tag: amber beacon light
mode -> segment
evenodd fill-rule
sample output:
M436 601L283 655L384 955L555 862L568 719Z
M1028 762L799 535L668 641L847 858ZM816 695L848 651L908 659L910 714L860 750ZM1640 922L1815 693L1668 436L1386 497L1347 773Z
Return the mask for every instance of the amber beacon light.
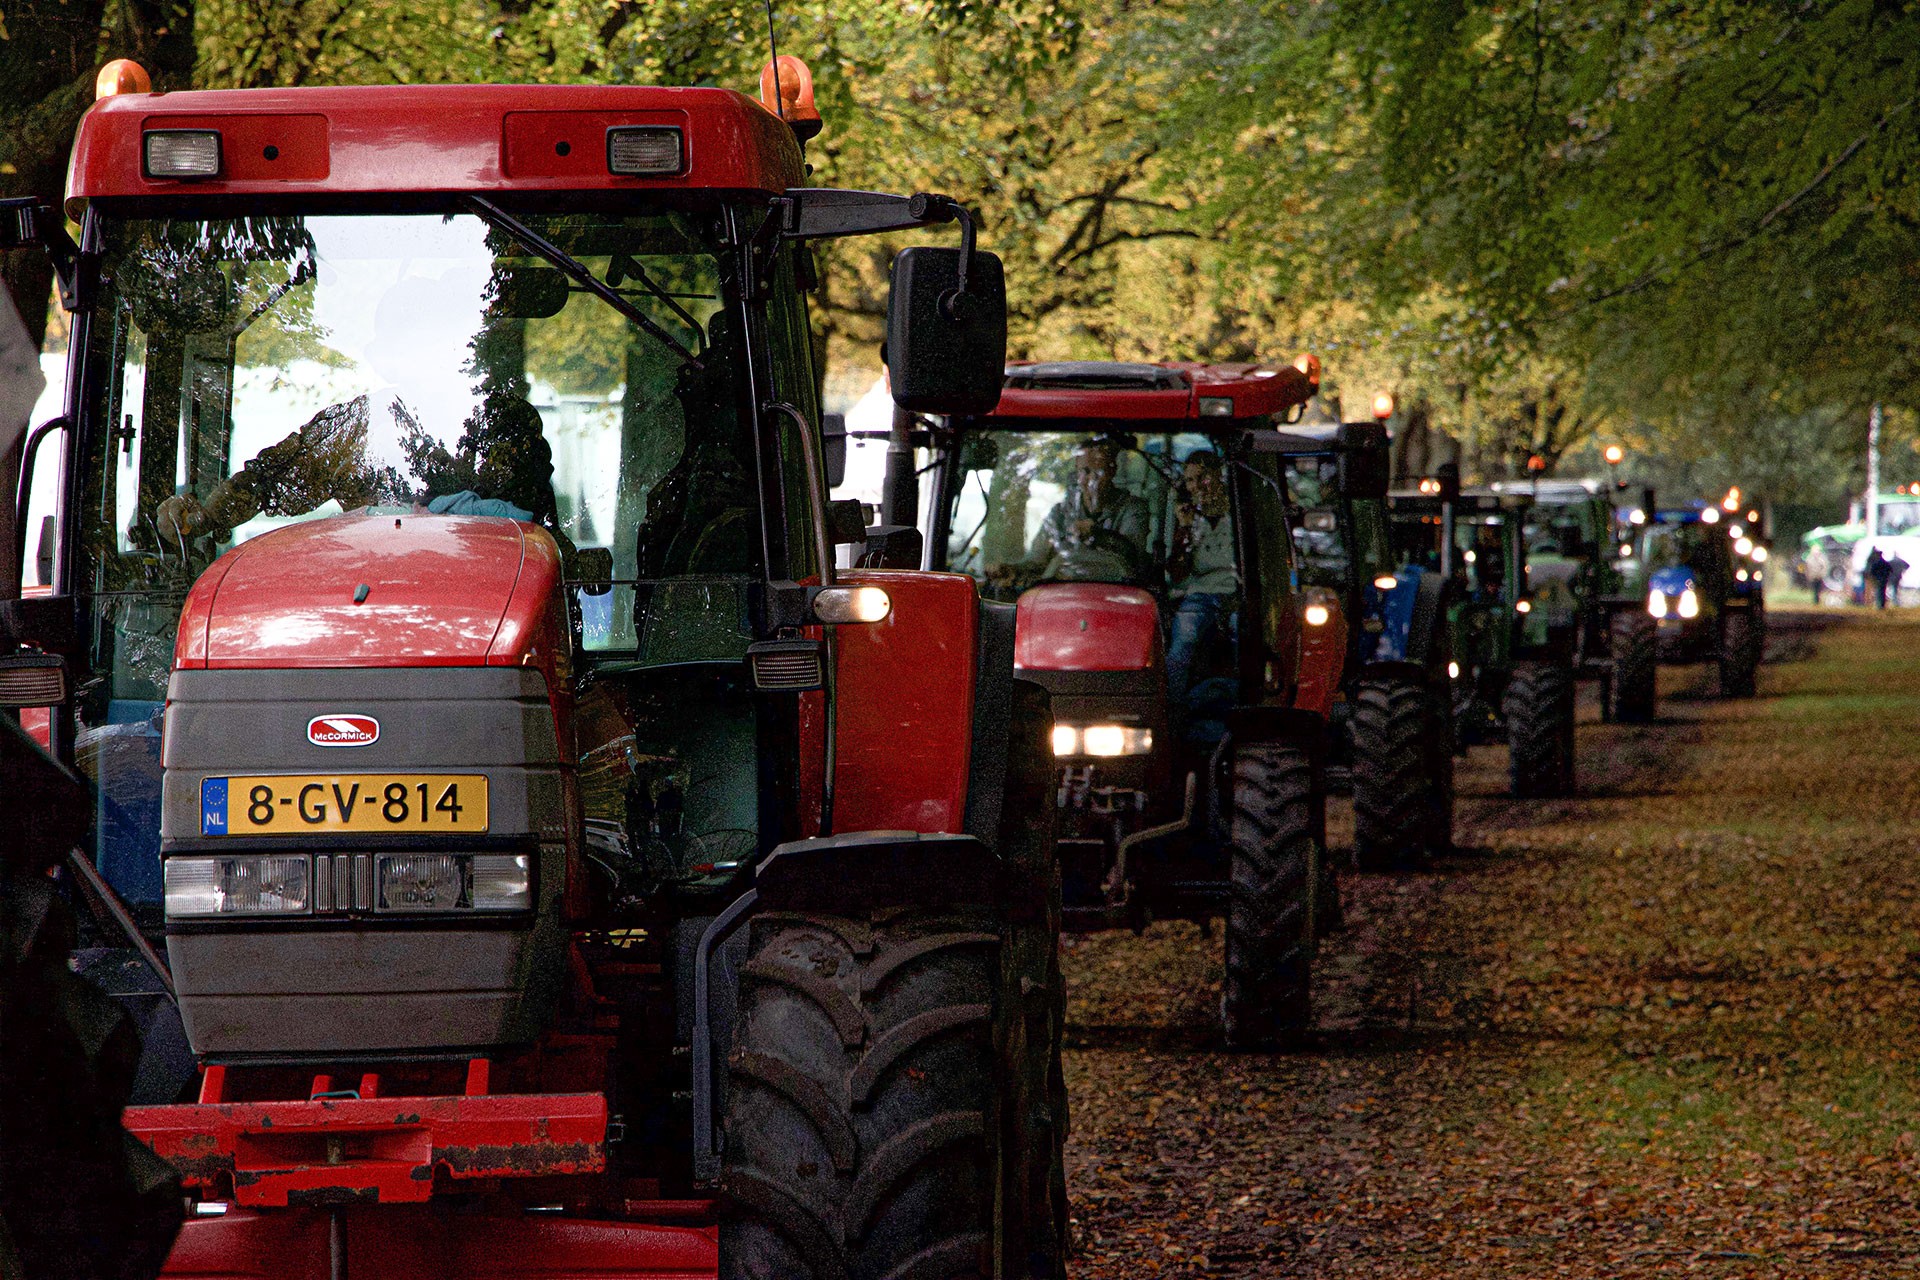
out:
M813 80L810 70L804 61L791 55L781 55L768 61L762 71L760 81L760 97L763 105L788 122L803 143L820 132L823 121L815 104Z
M152 92L151 79L147 71L138 63L129 59L114 59L103 66L96 77L95 94L96 100L126 94L143 94Z

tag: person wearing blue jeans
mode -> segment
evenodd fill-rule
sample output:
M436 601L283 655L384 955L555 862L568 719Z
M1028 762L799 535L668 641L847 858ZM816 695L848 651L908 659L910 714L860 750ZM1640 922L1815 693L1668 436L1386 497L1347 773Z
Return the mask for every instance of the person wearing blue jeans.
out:
M1195 681L1194 666L1218 637L1231 642L1237 633L1237 600L1238 584L1229 501L1220 456L1209 450L1199 450L1187 457L1183 469L1183 500L1177 505L1168 573L1179 599L1171 621L1167 652L1168 688L1171 708L1182 718L1197 719L1207 680Z

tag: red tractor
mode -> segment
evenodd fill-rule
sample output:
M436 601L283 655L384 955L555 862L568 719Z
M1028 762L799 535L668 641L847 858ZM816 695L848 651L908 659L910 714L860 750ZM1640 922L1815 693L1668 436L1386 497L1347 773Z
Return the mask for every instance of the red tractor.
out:
M48 745L95 785L94 830L67 870L99 920L73 964L142 1010L149 1050L125 1128L178 1170L192 1207L168 1268L196 1276L641 1275L753 1277L1058 1275L1064 1257L1064 1124L1047 695L1013 672L1014 618L963 574L834 571L836 543L865 540L856 514L828 501L807 311L814 239L962 222L961 248L908 247L894 261L887 343L895 398L916 412L974 412L998 399L1006 330L1001 268L952 199L804 188L800 137L818 125L798 62L783 59L776 110L723 89L494 86L113 93L88 112L75 142L66 215L15 202L0 209L0 240L51 252L73 322L67 412L31 437L64 459L51 595L0 604L0 691L12 705L49 705Z
M1226 919L1223 1019L1229 1041L1267 1047L1296 1038L1308 1028L1316 916L1331 887L1323 860L1325 712L1301 708L1312 688L1337 683L1341 646L1303 645L1303 634L1332 623L1328 609L1305 607L1297 594L1282 455L1255 443L1315 392L1313 375L1296 368L1069 362L1012 365L992 412L952 415L938 432L930 559L934 567L972 573L989 595L1017 602L1016 671L1052 693L1065 919L1070 929L1142 928L1150 918ZM1303 661L1303 650L1318 654L1325 672Z

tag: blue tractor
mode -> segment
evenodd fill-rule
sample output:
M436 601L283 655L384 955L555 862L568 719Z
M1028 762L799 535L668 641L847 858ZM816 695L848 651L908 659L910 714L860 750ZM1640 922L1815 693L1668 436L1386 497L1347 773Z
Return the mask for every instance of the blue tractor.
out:
M1622 566L1630 581L1644 582L1647 613L1655 620L1659 658L1669 662L1715 662L1721 696L1744 697L1753 695L1764 646L1765 626L1764 590L1767 549L1760 530L1749 526L1738 511L1728 514L1712 504L1698 503L1682 508L1650 511L1633 544L1635 554Z
M1334 737L1334 780L1349 779L1354 800L1356 860L1363 870L1397 868L1452 849L1453 785L1451 649L1447 579L1396 550L1390 537L1386 498L1389 466L1387 432L1379 422L1293 424L1256 441L1256 449L1273 449L1285 456L1295 544L1307 609L1321 608L1338 624L1311 628L1308 641L1340 646L1336 661L1309 665L1334 674L1322 694Z

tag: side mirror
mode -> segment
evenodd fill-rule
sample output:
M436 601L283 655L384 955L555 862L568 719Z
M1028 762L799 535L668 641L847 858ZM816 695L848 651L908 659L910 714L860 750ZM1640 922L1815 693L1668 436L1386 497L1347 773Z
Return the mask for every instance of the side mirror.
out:
M1004 374L1007 334L1004 270L997 255L973 250L914 245L899 252L892 265L886 348L892 395L899 407L914 412L941 414L988 413L999 401Z
M921 531L914 526L876 525L866 530L866 550L860 562L862 568L902 569L915 570L921 567L924 545Z
M829 489L836 488L845 482L848 440L845 416L841 414L824 414L822 420L822 430L824 449L824 461Z
M864 545L868 539L864 505L858 499L841 499L828 503L827 520L830 540L835 546L848 545Z
M1382 424L1374 422L1342 424L1337 437L1340 447L1338 485L1343 497L1355 500L1384 499L1388 491L1391 471L1387 432Z
M60 213L54 206L42 203L33 197L0 198L0 251L39 247L47 251L55 269L63 306L70 311L78 309L80 300L79 249L68 233Z

